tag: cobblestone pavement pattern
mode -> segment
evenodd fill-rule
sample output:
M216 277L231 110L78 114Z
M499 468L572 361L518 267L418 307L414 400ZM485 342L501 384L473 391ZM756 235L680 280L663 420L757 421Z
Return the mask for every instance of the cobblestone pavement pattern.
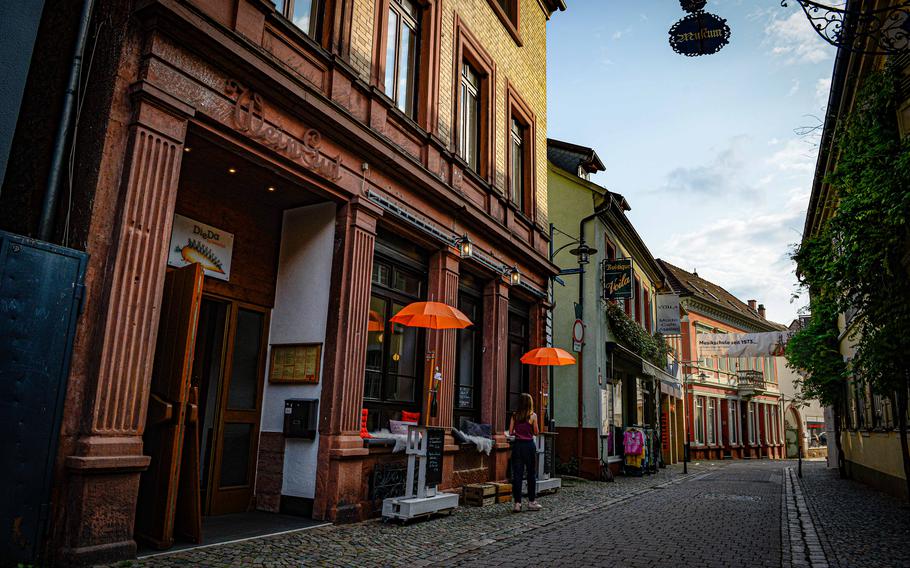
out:
M826 469L824 462L805 462L801 484L821 538L822 546L831 566L844 567L910 567L910 507L890 496L853 481L839 479L836 469Z
M615 484L567 480L559 494L542 497L543 512L511 514L511 504L458 509L453 515L402 526L374 521L352 525L330 526L149 558L131 564L138 567L329 566L337 567L420 566L619 566L635 568L641 566L910 566L906 510L892 500L852 482L843 482L822 464L807 462L801 482L793 474L786 484L787 468L795 469L795 462L753 461L693 464L685 477L678 465L644 478L617 478Z

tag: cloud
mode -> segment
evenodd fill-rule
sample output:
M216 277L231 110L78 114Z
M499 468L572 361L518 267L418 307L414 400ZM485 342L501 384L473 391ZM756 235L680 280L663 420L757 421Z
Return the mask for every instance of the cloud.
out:
M788 139L781 148L767 158L766 163L783 172L808 173L814 171L817 154L817 147L812 140L797 139Z
M792 82L791 87L788 92L786 96L791 97L796 94L799 90L800 86L800 80L798 79L793 79Z
M770 53L788 65L800 63L819 63L832 57L834 49L817 35L812 26L801 10L796 10L789 17L783 18L772 15L764 30L765 34L764 44L771 47Z
M720 285L742 300L756 299L767 307L769 319L787 324L795 315L797 306L789 304L794 287L794 266L789 257L792 244L798 241L809 193L798 188L790 191L784 205L771 212L720 219L692 231L672 235L660 249L673 252L665 256L668 261L689 271L697 268L699 276Z
M699 165L678 167L668 172L665 184L661 191L683 192L706 195L737 194L749 193L750 189L743 181L747 177L742 175L746 164L746 150L747 136L741 135L731 139L726 147L717 152L707 163Z
M824 108L827 106L831 85L831 77L826 78L821 78L817 80L815 88L815 98L816 102L820 107Z

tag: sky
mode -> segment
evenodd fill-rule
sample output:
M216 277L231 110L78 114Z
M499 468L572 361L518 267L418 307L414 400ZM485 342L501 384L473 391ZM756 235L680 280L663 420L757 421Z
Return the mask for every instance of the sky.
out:
M668 43L668 29L685 14L677 0L567 0L568 11L555 13L548 25L548 137L594 148L607 168L591 180L625 197L631 206L628 216L654 255L722 286L744 301L754 299L766 306L768 319L789 325L807 299L791 300L797 289L790 253L801 237L817 154L817 127L810 136L796 132L805 127L820 126L829 93L835 50L817 36L794 0L784 9L778 0L709 0L706 10L726 19L732 30L730 43L716 54L690 58L674 53Z

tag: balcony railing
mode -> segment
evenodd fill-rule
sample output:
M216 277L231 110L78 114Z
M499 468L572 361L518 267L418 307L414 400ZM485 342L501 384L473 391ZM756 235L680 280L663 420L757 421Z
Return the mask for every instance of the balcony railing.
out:
M768 389L768 383L766 382L762 371L752 370L739 370L737 373L737 380L739 389L764 390Z

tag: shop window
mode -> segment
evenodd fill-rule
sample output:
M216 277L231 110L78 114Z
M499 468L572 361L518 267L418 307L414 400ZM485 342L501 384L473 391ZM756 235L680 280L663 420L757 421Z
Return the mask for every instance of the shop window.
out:
M466 289L459 292L459 309L471 320L478 324L457 331L456 354L456 383L455 387L454 424L461 430L464 419L480 423L481 398L482 388L483 360L482 327L483 313L481 296Z
M521 46L522 42L519 29L520 0L488 0L488 4L499 19L506 30L516 43L517 45Z
M716 430L716 420L717 416L716 407L716 399L707 399L707 444L713 445L717 443Z
M521 363L520 358L529 350L529 337L530 333L528 316L529 310L525 304L512 300L509 305L508 328L508 365L507 388L507 411L506 424L501 425L504 429L508 427L508 419L517 409L521 393L529 393L529 371L528 366ZM535 406L539 411L540 401L534 399Z
M423 354L424 334L417 328L408 327L390 322L391 317L411 302L422 298L424 286L423 275L389 260L376 258L373 267L366 352L366 373L364 385L364 405L369 411L367 427L372 431L388 427L388 420L399 418L402 411L421 412L423 399Z
M319 31L321 27L324 9L324 0L276 0L275 3L277 11L288 19L298 28L311 38L319 40Z
M386 46L384 91L395 103L398 108L412 118L416 118L419 43L420 35L420 10L413 0L389 0Z
M705 426L704 422L705 416L705 397L698 396L700 397L696 397L696 406L694 416L694 429L695 443L702 446L705 442Z

